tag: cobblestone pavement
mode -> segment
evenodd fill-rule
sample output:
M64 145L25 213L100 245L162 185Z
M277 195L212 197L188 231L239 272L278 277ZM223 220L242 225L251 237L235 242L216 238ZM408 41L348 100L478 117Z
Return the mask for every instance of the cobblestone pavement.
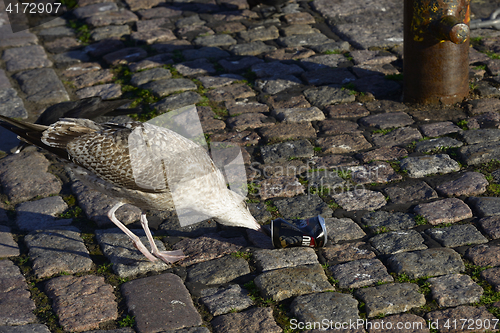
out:
M402 104L402 0L323 0L289 2L279 13L267 5L250 9L244 0L80 0L71 15L23 32L11 34L3 7L0 13L0 114L33 121L45 107L60 102L98 95L105 99L132 98L144 108L142 119L195 103L205 132L212 141L235 143L243 148L250 184L249 207L260 223L269 223L274 217L303 218L320 214L326 219L329 237L328 247L318 250L306 248L272 249L269 238L259 233L221 226L211 220L181 229L173 212L148 213L159 248L182 249L189 257L173 266L147 262L105 215L115 200L88 189L66 172L63 164L49 154L31 147L16 155L9 154L17 139L2 129L0 133L0 185L0 331L9 333L105 330L119 333L188 332L287 332L325 328L347 332L478 332L499 330L500 307L500 31L486 29L474 31L470 51L470 97L459 105L426 107ZM134 230L140 229L138 208L124 205L116 214ZM496 9L496 1L472 1L472 13L481 19Z

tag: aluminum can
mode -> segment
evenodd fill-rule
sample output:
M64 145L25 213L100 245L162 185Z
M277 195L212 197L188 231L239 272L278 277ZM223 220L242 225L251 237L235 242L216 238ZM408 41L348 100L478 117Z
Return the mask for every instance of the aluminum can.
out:
M301 247L310 247L315 248L324 247L327 242L327 233L324 218L319 215L318 216L306 219L285 220L281 218L271 221L271 235L273 246L276 248Z

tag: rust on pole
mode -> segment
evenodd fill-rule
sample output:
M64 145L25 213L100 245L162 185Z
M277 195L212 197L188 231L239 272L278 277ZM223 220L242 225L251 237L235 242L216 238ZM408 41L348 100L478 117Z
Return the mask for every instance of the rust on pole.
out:
M470 34L469 24L470 18L469 8L470 0L405 0L404 7L404 102L427 104L451 104L462 101L469 93L469 62L468 57Z

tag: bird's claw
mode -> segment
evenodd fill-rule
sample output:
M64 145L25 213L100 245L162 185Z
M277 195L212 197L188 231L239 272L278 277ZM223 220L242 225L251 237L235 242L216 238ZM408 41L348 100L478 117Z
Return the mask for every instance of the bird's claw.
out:
M176 250L174 251L158 251L157 253L153 253L154 256L159 259L168 264L174 263L188 257L183 254L182 250Z

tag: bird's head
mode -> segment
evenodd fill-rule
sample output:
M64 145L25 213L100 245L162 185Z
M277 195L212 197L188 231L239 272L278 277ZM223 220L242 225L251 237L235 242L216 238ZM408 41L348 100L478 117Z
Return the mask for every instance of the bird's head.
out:
M251 214L245 201L245 197L242 196L228 189L227 190L227 194L223 203L222 208L219 214L217 214L216 218L218 222L224 225L232 226L243 227L259 231L262 231L261 227L254 218Z

